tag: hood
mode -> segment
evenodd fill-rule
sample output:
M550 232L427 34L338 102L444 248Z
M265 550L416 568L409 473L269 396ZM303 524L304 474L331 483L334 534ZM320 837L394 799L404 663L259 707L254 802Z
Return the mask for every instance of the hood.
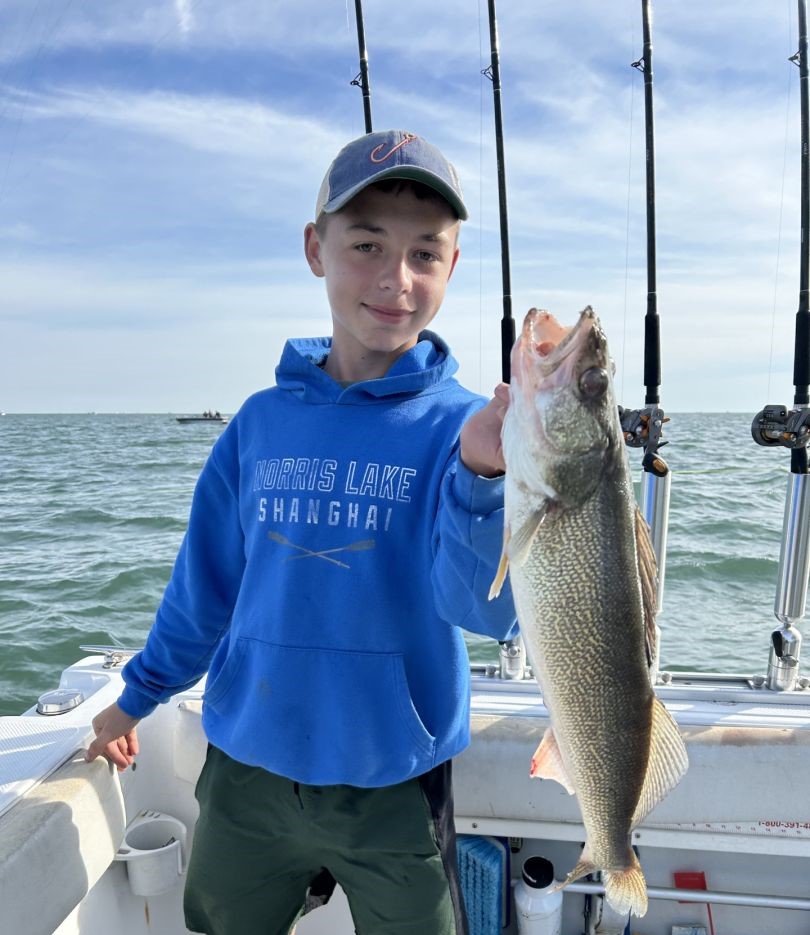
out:
M276 373L277 387L292 393L308 403L321 404L333 403L355 405L375 402L383 398L412 396L435 391L439 386L452 378L458 368L458 364L444 341L433 332L426 330L420 333L418 343L400 357L383 377L359 382L344 389L317 365L328 355L331 345L331 338L313 338L291 339L286 342Z

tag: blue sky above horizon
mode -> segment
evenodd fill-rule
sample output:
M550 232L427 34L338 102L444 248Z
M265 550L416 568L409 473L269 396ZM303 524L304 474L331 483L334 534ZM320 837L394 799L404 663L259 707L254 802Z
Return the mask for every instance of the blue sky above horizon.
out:
M315 0L106 2L4 0L0 15L0 408L10 412L235 410L248 394L273 382L273 370L286 337L328 333L329 314L322 282L311 276L302 254L302 234L324 171L338 147L364 130L360 92L348 84L358 69L353 4ZM798 69L786 60L797 50L795 0L698 3L656 0L654 27L658 204L658 286L663 348L662 404L670 411L758 410L766 401L792 401L793 326L798 296L799 170ZM533 304L569 322L586 303L597 308L611 343L623 405L641 406L643 319L646 306L643 77L628 65L642 54L640 2L540 1L531 5L499 4L514 311L518 323ZM479 74L489 61L486 3L366 0L364 6L375 128L400 127L421 134L440 146L459 168L472 217L462 230L462 259L434 327L449 342L461 364L461 381L486 394L499 379L500 262L491 84Z

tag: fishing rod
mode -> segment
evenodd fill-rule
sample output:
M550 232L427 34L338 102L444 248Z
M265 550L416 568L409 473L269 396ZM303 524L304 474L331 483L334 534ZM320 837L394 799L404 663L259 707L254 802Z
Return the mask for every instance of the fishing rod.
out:
M660 334L657 294L656 240L655 193L655 164L651 11L651 0L642 0L643 31L643 57L632 66L642 70L644 78L645 108L646 186L647 248L647 276L648 282L647 309L645 318L644 381L646 388L645 405L658 404L661 379Z
M350 83L353 86L360 87L362 92L365 124L365 133L372 133L371 96L369 76L368 58L365 39L362 5L362 0L355 0L355 8L358 44L360 71Z
M509 384L511 378L511 367L510 363L511 351L516 339L514 320L512 316L512 303L508 224L501 88L499 40L495 4L495 0L488 0L488 9L491 55L490 65L481 73L492 82L493 91L500 228L503 305L503 316L501 322L501 359L502 381Z
M490 65L480 73L491 81L493 91L500 228L503 305L503 316L501 322L501 366L502 382L509 383L511 379L511 351L515 341L515 326L512 314L512 305L507 206L500 65L500 55L495 0L488 0L488 10L490 41ZM519 634L515 639L500 642L500 677L506 679L523 679L525 672L525 649L522 638Z
M773 690L792 690L798 683L801 634L793 624L804 616L810 565L810 480L807 445L810 441L810 308L808 289L810 284L810 102L808 74L807 0L798 0L799 51L788 59L800 68L800 133L801 155L800 194L800 271L799 300L795 323L793 383L795 388L793 409L782 405L767 405L753 419L751 429L754 442L767 447L787 447L791 452L791 465L784 511L783 528L774 612L780 626L772 632L768 669L767 686Z
M651 0L642 0L643 55L630 65L643 74L645 99L646 199L647 269L647 305L645 318L644 379L646 391L644 408L637 410L620 409L620 418L626 442L630 447L644 447L641 507L642 513L649 526L658 569L657 578L656 611L662 610L670 497L671 474L658 449L667 443L660 436L666 418L660 404L659 392L661 380L660 323L658 311L656 249L655 158L654 111L653 100L652 17Z

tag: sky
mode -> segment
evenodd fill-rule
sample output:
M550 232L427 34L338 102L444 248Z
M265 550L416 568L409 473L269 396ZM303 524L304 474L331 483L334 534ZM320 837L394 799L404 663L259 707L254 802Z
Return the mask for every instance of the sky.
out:
M353 3L348 0L80 0L3 0L0 12L0 409L9 412L234 412L248 395L274 382L274 369L287 337L329 334L330 316L322 280L313 277L303 257L303 234L324 172L339 147L364 130L361 93L349 83L359 70ZM653 26L657 189L658 295L662 342L662 405L666 411L758 411L766 402L791 402L793 338L799 276L799 71L788 59L798 48L795 0L656 0ZM549 309L566 324L588 303L598 311L616 362L618 400L629 409L643 406L643 326L647 293L643 76L629 65L643 53L640 0L501 1L498 8L514 317L519 325L531 306ZM420 134L439 146L458 167L471 215L461 234L462 257L434 325L460 361L460 381L488 395L500 378L501 269L492 85L480 72L490 62L486 0L365 0L374 129L399 128Z

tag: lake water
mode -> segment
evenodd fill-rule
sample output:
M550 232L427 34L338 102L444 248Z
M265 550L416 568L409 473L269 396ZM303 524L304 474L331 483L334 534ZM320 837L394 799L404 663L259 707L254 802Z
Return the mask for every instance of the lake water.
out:
M0 714L17 714L34 703L41 692L57 685L60 671L81 656L80 643L139 645L145 640L184 532L195 479L222 426L203 423L179 425L172 415L8 415L0 421ZM662 451L673 471L665 597L662 615L662 668L763 674L766 670L786 485L789 468L789 452L761 449L751 441L749 414L674 414L666 435L671 444ZM468 642L473 661L497 661L498 644L472 636ZM638 467L639 452L630 453Z

